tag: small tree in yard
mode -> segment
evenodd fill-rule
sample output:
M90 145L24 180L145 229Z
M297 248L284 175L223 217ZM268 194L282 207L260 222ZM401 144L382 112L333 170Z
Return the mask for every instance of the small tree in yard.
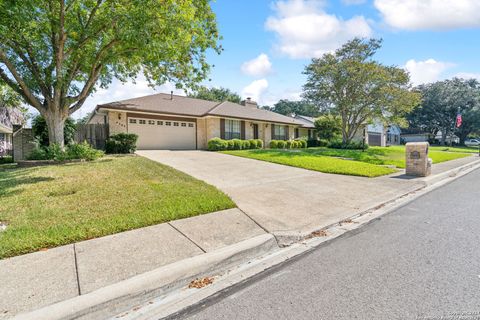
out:
M152 0L134 1L112 0L58 0L54 1L32 0L0 0L0 81L8 85L45 118L48 126L50 143L64 144L64 124L69 115L81 108L88 96L98 87L106 88L114 78L124 81L134 79L141 71L152 86L171 81L176 82L178 86L195 84L204 79L209 69L205 52L210 48L220 52L216 22L208 0Z
M381 46L381 40L372 39L366 40L355 38L345 44L333 53L329 53L320 58L314 58L310 64L306 67L304 72L307 76L307 81L304 87L303 97L318 106L322 110L338 116L341 120L341 131L343 144L347 146L354 137L357 131L366 124L376 120L392 123L401 124L405 122L405 115L420 103L420 95L409 90L409 74L402 69L392 66L385 66L371 58Z
M340 118L332 115L327 114L321 116L315 120L315 124L316 130L320 139L329 141L337 137L341 134L341 122Z

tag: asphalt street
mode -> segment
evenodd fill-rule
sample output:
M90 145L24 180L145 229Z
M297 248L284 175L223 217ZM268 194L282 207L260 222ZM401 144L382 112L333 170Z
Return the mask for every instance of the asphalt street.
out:
M421 197L407 205L372 222L365 226L331 241L304 255L266 272L242 284L233 287L175 317L182 319L400 319L480 319L480 169Z

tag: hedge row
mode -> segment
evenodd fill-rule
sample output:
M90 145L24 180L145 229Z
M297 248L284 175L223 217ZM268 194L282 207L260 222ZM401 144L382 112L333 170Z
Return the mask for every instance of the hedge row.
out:
M280 140L272 140L270 143L270 148L273 149L291 149L306 148L307 146L307 141L305 140L286 140L288 141Z
M259 149L263 148L263 141L259 139L244 140L236 139L229 140L225 140L218 138L214 138L208 141L208 150L212 151L231 150Z

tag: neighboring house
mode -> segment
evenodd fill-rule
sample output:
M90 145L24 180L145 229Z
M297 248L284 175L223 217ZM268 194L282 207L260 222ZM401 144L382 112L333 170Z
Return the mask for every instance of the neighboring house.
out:
M301 115L294 115L293 118L302 123L303 126L295 129L295 138L306 137L309 139L316 139L315 131L315 118Z
M455 143L460 143L460 138L456 135L451 133L447 135L446 138L445 142L448 144ZM438 131L436 137L435 135L435 140L441 141L442 139L442 132L440 131Z
M3 156L10 153L10 150L12 150L12 128L0 123L0 156Z
M110 135L123 132L134 133L139 136L137 144L138 149L206 149L208 140L216 137L227 139L261 139L267 147L271 140L286 140L295 138L295 129L309 128L304 123L292 118L259 108L255 102L248 98L240 104L229 102L215 102L170 94L161 93L142 97L99 105L95 109L87 123L103 123L108 124Z
M374 123L367 126L366 142L371 146L383 146L381 147L392 145L400 145L401 130L398 126L394 125L385 126L382 122L378 121Z
M431 134L426 132L421 129L415 128L409 128L407 129L402 129L401 132L401 138L402 142L406 143L411 142L428 142L431 137Z

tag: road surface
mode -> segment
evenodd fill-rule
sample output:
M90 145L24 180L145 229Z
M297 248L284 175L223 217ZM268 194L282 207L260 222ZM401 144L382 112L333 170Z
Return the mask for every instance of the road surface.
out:
M369 319L458 319L467 320L480 319L480 169L447 185L421 197L415 201L363 227L342 236L304 255L264 273L245 283L231 288L174 318L179 319Z

